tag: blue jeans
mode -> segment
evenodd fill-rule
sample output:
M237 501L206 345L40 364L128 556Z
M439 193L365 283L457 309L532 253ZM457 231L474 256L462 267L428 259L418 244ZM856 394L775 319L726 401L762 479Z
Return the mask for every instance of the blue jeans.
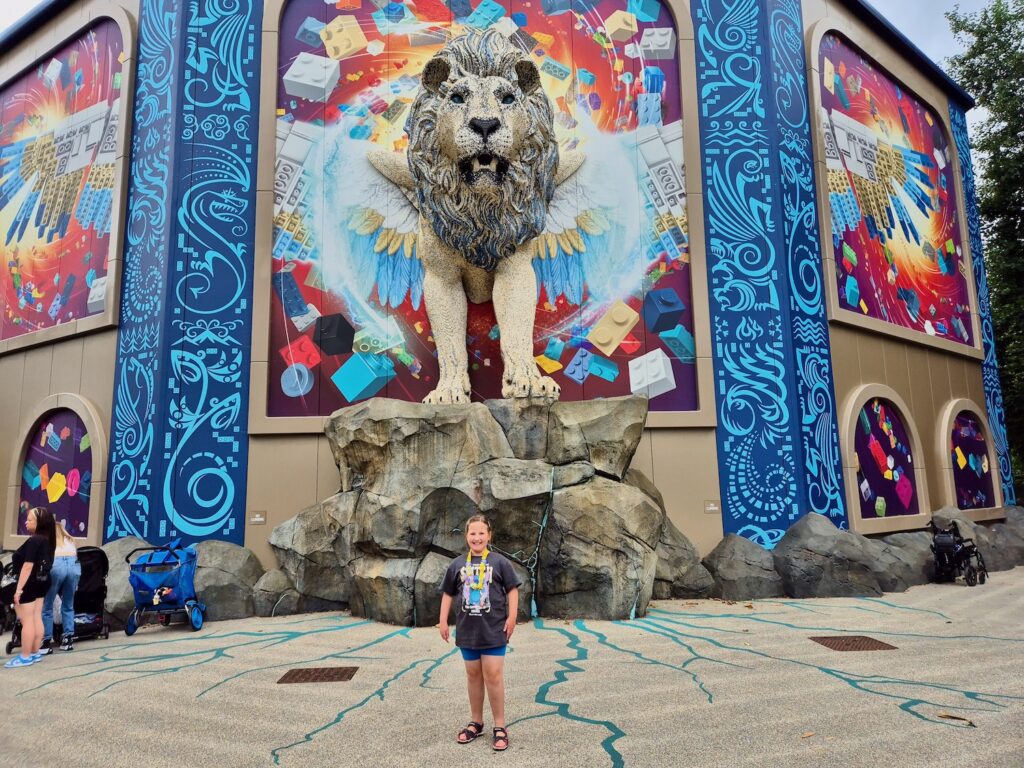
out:
M59 593L62 603L61 610L62 630L65 635L74 635L74 597L81 575L81 567L77 557L68 557L56 557L50 575L51 583L43 604L42 617L44 628L44 641L51 640L53 636L53 609L55 598Z

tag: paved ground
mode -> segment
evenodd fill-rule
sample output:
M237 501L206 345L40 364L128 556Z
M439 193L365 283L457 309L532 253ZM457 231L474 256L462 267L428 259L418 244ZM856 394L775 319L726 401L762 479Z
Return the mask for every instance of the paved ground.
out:
M483 738L465 747L453 743L454 732L467 720L462 662L433 630L396 628L333 614L216 623L195 634L181 627L148 627L132 637L80 643L73 653L56 655L26 670L0 670L0 766L93 768L181 766L427 766L474 763L526 766L767 766L1024 767L1024 568L995 574L986 586L934 585L879 599L780 600L730 604L716 601L659 602L644 620L626 623L539 621L518 628L507 664L511 749L494 755ZM358 671L349 683L276 685L287 668L356 664ZM893 651L839 653L809 640L809 636L866 634L899 647Z

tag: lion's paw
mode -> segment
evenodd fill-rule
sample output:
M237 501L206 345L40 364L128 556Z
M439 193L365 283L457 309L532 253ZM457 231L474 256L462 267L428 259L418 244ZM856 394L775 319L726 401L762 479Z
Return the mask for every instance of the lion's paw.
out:
M514 376L504 381L502 389L502 396L507 399L524 398L538 398L557 399L560 394L560 387L551 377L541 376Z
M440 385L423 398L422 402L426 404L468 404L470 401L469 393L457 386L448 386Z

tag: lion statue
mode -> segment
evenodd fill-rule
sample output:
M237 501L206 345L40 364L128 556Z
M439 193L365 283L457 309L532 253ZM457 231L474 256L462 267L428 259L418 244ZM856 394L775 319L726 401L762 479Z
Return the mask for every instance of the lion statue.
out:
M428 403L469 403L470 389L466 343L467 304L493 300L503 360L502 396L508 398L544 397L557 398L561 390L554 380L540 373L534 358L533 331L538 282L531 262L538 250L533 241L543 236L555 191L583 165L583 153L569 152L560 156L554 130L552 105L541 87L540 74L532 61L497 31L471 32L451 40L422 70L422 88L413 104L406 126L410 144L404 154L372 149L366 160L413 204L419 215L414 234L416 255L422 263L422 290L435 341L440 372L438 386L423 399Z

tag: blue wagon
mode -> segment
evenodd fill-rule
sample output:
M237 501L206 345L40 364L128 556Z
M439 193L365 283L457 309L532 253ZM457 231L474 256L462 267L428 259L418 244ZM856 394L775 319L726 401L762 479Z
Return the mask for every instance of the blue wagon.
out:
M161 625L167 626L175 615L183 616L195 632L202 628L206 606L197 598L194 582L197 560L197 553L194 545L181 547L179 538L161 546L136 548L124 558L129 565L129 581L134 593L135 607L125 623L125 634L131 636L152 616L156 616ZM145 553L132 562L132 557L141 552Z

